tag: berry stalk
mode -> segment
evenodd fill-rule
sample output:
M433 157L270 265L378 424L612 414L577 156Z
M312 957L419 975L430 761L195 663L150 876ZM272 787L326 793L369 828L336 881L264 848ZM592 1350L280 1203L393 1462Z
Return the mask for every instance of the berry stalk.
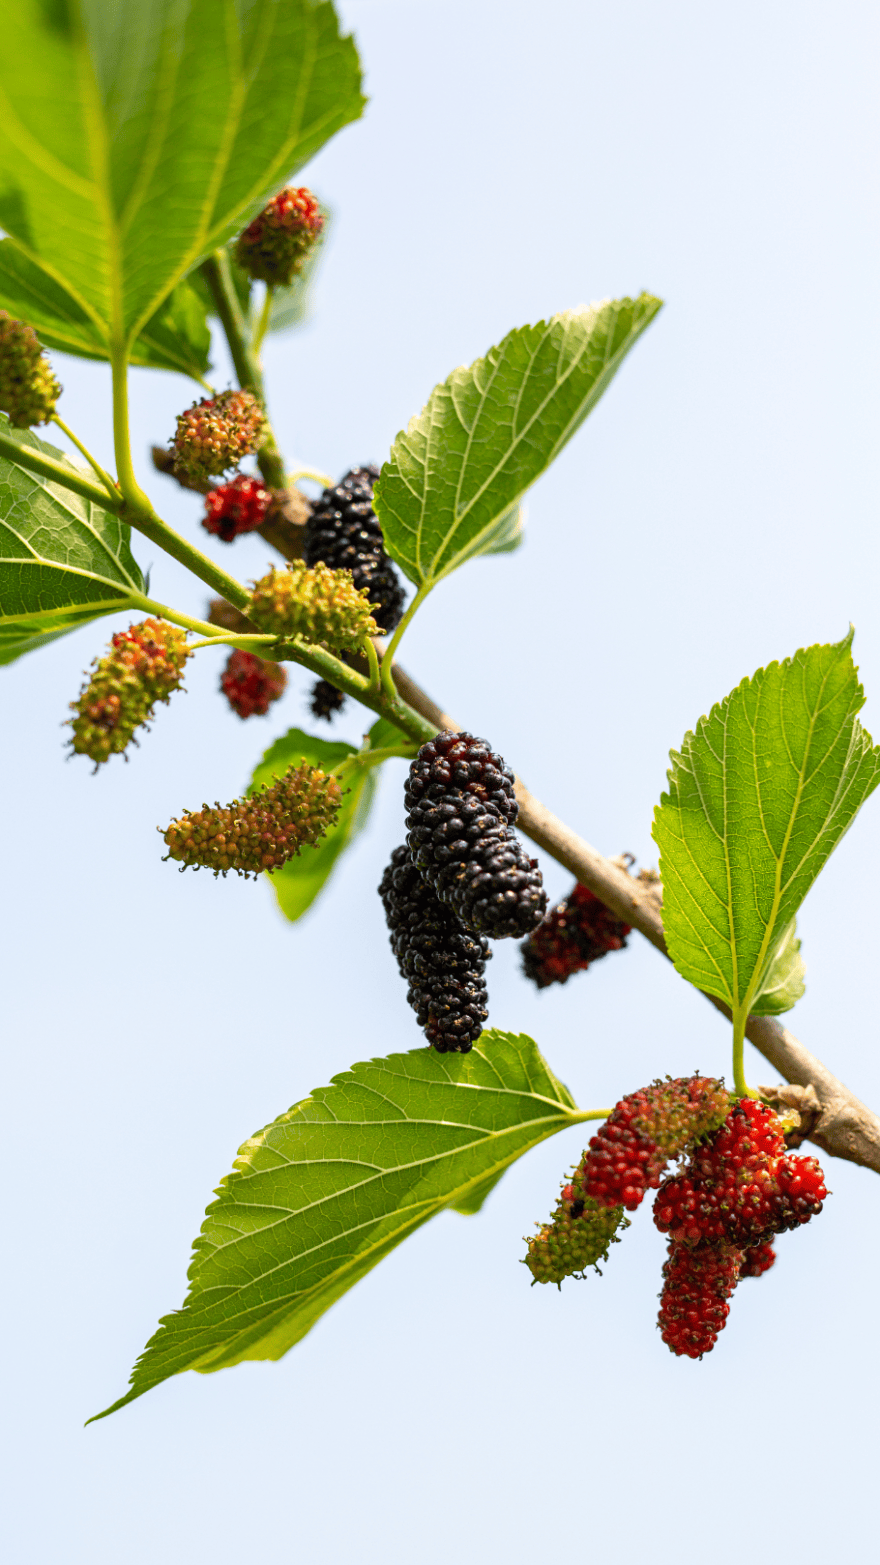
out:
M221 247L203 262L200 269L212 295L230 351L240 387L253 392L265 406L265 392L261 363L250 337L232 279L228 253ZM257 454L257 462L265 482L271 489L285 489L288 483L284 462L271 423L267 418L261 444Z

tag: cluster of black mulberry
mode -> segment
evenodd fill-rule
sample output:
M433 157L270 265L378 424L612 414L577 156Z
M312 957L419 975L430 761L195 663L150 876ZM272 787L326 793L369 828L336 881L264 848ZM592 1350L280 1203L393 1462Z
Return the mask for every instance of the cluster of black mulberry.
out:
M430 1043L441 1052L469 1050L480 1034L487 1017L484 972L489 940L525 934L539 924L547 906L538 863L527 857L512 827L518 813L511 770L486 742L469 734L444 731L423 746L411 766L406 788L408 844L395 849L379 888L401 973L409 982L408 998Z
M323 564L335 570L345 569L351 572L356 590L365 589L380 633L391 634L400 621L405 595L396 569L385 551L381 529L372 505L373 485L378 476L378 469L369 465L350 469L335 487L325 489L307 521L304 542L304 558L309 566ZM312 692L312 713L329 721L342 706L344 698L337 690L335 703L328 694L335 688L320 680Z

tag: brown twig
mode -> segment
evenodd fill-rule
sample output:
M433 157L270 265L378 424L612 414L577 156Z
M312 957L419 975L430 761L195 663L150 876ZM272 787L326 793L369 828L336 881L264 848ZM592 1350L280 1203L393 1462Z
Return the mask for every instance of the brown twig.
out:
M745 1032L752 1043L786 1081L802 1088L813 1087L822 1110L807 1135L827 1153L856 1163L880 1173L880 1120L775 1018L751 1016ZM620 860L606 858L557 818L516 779L516 795L519 803L518 828L592 891L611 911L638 930L658 951L669 957L663 931L659 881L630 876ZM457 730L462 726L436 704L397 663L392 672L400 696L421 715L440 728ZM716 997L706 995L713 1005L729 1017L728 1007ZM385 645L375 642L381 657Z

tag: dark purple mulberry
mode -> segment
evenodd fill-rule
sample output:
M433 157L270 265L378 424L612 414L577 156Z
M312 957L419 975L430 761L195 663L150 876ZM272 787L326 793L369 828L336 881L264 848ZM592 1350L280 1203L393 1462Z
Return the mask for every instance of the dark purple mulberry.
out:
M513 790L513 774L485 742L469 734L444 731L422 747L411 767L405 793L409 849L414 863L439 897L469 929L494 939L527 934L541 922L548 903L537 861L528 858L513 829L518 809Z
M387 635L395 629L401 618L405 597L396 569L385 551L380 525L372 507L373 485L379 470L372 466L351 469L335 487L325 489L306 524L303 554L309 567L322 562L334 569L350 570L357 589L367 589L374 617L382 632Z
M591 964L613 950L623 949L631 927L619 919L585 886L577 882L567 897L552 908L540 925L522 945L523 971L540 989L555 983L565 983L574 973L588 969Z
M485 963L491 956L486 939L468 932L449 908L441 903L414 866L406 846L396 848L378 886L401 975L409 982L407 998L428 1041L439 1052L468 1052L481 1033L487 1018L487 992L484 977Z
M343 708L345 701L345 693L328 681L321 679L314 684L310 693L310 710L313 716L330 722L335 714Z

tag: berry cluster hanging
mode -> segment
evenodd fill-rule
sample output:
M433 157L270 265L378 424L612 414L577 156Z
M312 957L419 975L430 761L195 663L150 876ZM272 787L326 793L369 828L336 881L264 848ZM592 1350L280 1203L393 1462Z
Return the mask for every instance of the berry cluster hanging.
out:
M729 1300L739 1280L763 1276L775 1263L774 1236L803 1224L820 1212L827 1193L821 1168L815 1159L786 1153L784 1124L767 1104L748 1098L734 1100L721 1081L697 1076L657 1082L620 1100L588 1146L550 1221L529 1242L525 1260L536 1281L560 1283L568 1275L580 1276L606 1252L626 1211L635 1211L649 1189L658 1189L653 1216L656 1227L669 1238L658 1322L663 1340L675 1355L698 1358L712 1349L729 1316ZM669 1160L686 1156L683 1171L660 1182Z
M405 789L408 834L406 846L396 848L379 888L401 973L409 982L408 998L430 1043L439 1050L467 1052L478 1038L487 1017L484 966L490 954L487 940L520 935L540 922L547 902L537 861L528 859L512 827L518 812L511 770L486 742L470 734L444 731L423 746L411 765Z
M135 739L136 728L147 725L157 701L167 703L172 693L181 686L184 665L190 653L186 645L186 632L167 622L151 617L113 636L109 652L92 664L92 671L77 700L70 705L75 717L69 720L73 733L70 743L73 753L87 755L97 766L108 761L111 755L123 753Z

